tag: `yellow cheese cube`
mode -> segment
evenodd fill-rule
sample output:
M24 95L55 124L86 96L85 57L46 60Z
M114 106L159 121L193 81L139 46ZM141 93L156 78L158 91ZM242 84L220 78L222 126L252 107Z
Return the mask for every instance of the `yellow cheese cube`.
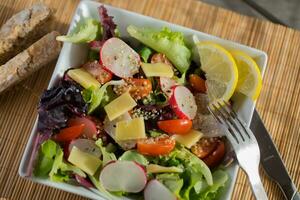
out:
M128 92L126 92L105 106L104 109L105 110L110 121L111 121L115 119L123 114L127 112L133 108L137 105L135 101L130 95Z
M121 121L116 124L116 140L119 141L126 140L130 140L137 139L146 138L145 127L144 123L144 119L141 117L139 118L133 118L135 119Z
M141 63L141 66L144 72L147 77L165 77L172 78L174 74L173 70L171 66L163 63L152 63L154 64L146 63Z
M179 143L183 145L188 148L190 148L200 140L200 139L203 135L203 133L199 131L195 130L192 129L190 132L185 135L175 135L175 140Z
M93 176L102 163L100 159L93 155L82 151L75 146L72 149L68 158L68 161L76 166L88 174L92 176Z
M72 69L67 72L67 75L71 78L76 82L86 89L92 86L96 88L100 87L101 85L91 74L82 68L75 68L77 69Z

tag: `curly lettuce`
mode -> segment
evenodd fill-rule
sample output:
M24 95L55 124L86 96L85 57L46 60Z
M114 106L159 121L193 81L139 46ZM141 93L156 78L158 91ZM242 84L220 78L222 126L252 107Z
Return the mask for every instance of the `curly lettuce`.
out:
M179 32L174 32L170 30L170 29L166 27L159 31L155 29L149 28L141 28L131 25L127 27L127 31L129 35L138 40L145 45L146 45L160 53L164 53L181 73L185 73L188 69L190 65L191 61L191 52L189 48L185 44L183 34Z
M212 200L216 199L222 188L224 188L229 178L227 173L221 170L217 170L212 174L213 178L213 185L209 186L204 182L202 182L201 190L197 192L195 189L191 194L190 199Z
M56 40L65 42L78 43L87 43L92 41L95 40L100 37L101 33L101 26L100 22L94 19L90 18L87 19L86 18L83 22L79 22L76 27L69 35L59 36L56 37Z

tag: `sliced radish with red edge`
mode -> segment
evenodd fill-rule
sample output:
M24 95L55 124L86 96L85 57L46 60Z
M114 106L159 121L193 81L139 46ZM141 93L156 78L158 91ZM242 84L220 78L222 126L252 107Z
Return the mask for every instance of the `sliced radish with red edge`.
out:
M102 183L103 187L109 191L120 191L132 193L137 193L143 190L147 182L147 176L143 167L136 163L132 161L116 161L106 165L102 170L100 174L100 182Z
M100 51L100 63L108 70L117 76L123 78L127 78L131 77L135 74L138 73L140 65L140 58L139 54L135 52L132 48L123 41L121 39L113 37L113 38L108 39L102 46L101 50Z
M169 101L170 104L173 110L178 117L178 118L183 119L187 119L191 120L196 116L197 108L197 107L194 96L193 95L188 88L187 88L183 86L174 86L172 87L173 93Z
M176 200L177 198L169 189L160 182L158 180L154 179L150 181L149 181L144 191L144 199L147 200Z
M160 79L159 83L162 91L169 97L171 97L172 93L172 87L178 85L178 83L174 80L170 78L164 77L160 77Z
M77 140L73 140L69 145L69 147L68 149L70 153L72 149L75 146L80 150L84 152L88 153L97 157L100 158L102 154L100 149L99 148L95 143L95 141L88 139L75 139Z

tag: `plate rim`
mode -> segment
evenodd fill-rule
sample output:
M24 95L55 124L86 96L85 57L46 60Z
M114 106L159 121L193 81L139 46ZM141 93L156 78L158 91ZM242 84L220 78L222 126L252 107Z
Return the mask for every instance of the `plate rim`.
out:
M81 0L77 6L73 14L72 19L69 26L68 33L71 31L75 24L75 20L76 14L79 9L86 4L93 4L96 6L103 5L109 9L112 9L126 13L126 14L135 15L138 17L145 17L151 20L159 22L174 27L202 34L212 38L218 42L230 44L239 48L246 49L253 51L259 54L262 58L263 62L261 68L262 77L263 77L267 66L268 56L266 52L240 43L218 37L204 32L180 25L176 24L160 19L138 13L102 3L88 0ZM25 171L27 166L26 163L27 159L30 155L34 137L37 133L38 114L35 121L25 148L21 159L18 172L21 177L25 178L34 182L38 183L59 189L76 194L82 196L95 199L105 199L105 197L103 196L96 195L89 190L84 188L80 186L75 186L70 184L53 182L48 179L44 179L33 177L26 177ZM58 73L60 60L63 59L63 52L66 51L66 44L64 43L58 58L50 80L47 89L53 86L55 81L59 75ZM229 187L227 192L229 195L227 199L231 198L234 188L236 184L236 180L238 171L238 167L237 163L234 163L233 168L233 176L230 182ZM256 102L255 101L250 109L251 114L249 122L247 122L247 125L250 126L251 119L254 111ZM84 194L78 189L83 189Z

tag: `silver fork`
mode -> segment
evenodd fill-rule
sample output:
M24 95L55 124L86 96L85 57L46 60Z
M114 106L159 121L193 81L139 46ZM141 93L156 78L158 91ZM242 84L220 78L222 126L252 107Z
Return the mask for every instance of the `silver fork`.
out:
M245 171L251 184L252 190L257 200L267 200L268 198L267 196L260 178L258 167L259 167L260 156L260 152L258 144L255 137L250 129L241 121L228 103L223 101L222 104L220 102L212 104L208 108L209 110L218 122L222 124L227 128L226 135L230 142L236 154L237 159L241 168Z

